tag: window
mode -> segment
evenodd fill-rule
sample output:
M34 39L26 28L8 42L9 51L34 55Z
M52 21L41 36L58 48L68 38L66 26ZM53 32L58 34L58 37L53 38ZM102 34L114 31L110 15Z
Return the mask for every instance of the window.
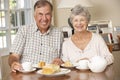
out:
M24 25L31 24L33 22L32 11L33 5L32 7L33 3L32 5L32 0L0 0L0 49L7 48L9 48L11 44L14 39L16 33L19 27Z

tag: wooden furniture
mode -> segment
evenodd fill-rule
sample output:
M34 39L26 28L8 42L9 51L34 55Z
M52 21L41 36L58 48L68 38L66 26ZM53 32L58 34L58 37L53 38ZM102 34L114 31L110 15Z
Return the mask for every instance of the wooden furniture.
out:
M107 43L108 48L111 53L112 53L113 49L113 44L109 43Z
M119 51L120 49L120 34L117 35L118 38L116 39L117 41L117 43L114 43L113 51Z
M34 73L36 72L27 74L20 73L19 72L17 73L9 73L6 77L5 76L3 80L97 80L95 79L99 78L99 80L103 80L102 79L106 80L110 80L114 73L110 72L113 71L113 65L112 65L108 67L105 72L101 73L94 73L88 70L89 71L81 71L76 69L72 69L72 70L73 71L68 74L61 76L50 77L42 76L39 74Z
M5 75L1 77L3 77L2 80L120 80L120 67L119 69L120 65L119 63L120 59L120 51L116 51L118 52L113 52L113 53L115 60L113 64L107 67L105 71L101 73L94 73L89 70L85 71L81 71L76 69L71 69L71 72L65 75L61 76L49 77L43 76L39 74L36 74L36 72L26 74L18 72L16 73L10 72L10 70L9 70L4 74ZM6 59L6 57L2 57L2 60L5 61L4 59ZM7 68L3 67L1 68L4 70ZM4 66L6 66L5 64Z
M120 46L120 34L118 35L117 35L119 42L119 48Z
M101 34L101 35L106 43L106 45L107 45L110 52L114 51L113 50L112 38L112 34L110 33L105 33Z

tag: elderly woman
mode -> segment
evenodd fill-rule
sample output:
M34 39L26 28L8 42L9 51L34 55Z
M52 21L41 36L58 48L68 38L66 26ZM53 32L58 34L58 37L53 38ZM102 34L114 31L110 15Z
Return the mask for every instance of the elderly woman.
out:
M63 56L62 59L65 63L65 61L69 61L73 63L75 63L80 60L89 59L93 57L94 56L101 56L105 58L107 62L107 65L112 64L114 59L112 54L110 52L105 42L101 36L99 34L93 33L87 30L88 24L90 20L91 17L89 11L85 8L80 5L77 5L72 9L70 17L70 21L74 29L75 33L67 40L63 43L62 52Z

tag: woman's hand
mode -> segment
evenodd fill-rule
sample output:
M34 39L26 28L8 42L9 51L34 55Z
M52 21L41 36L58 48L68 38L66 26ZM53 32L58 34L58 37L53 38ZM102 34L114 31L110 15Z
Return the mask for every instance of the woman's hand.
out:
M22 69L22 65L18 62L14 62L11 64L11 68L12 72L14 72L18 71Z
M55 58L52 62L52 64L55 64L60 65L64 62L59 58Z

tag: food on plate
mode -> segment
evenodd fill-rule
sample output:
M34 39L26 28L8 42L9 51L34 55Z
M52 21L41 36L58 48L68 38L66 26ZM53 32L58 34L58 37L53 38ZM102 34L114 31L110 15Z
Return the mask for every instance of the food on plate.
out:
M42 71L43 74L52 74L60 71L60 66L55 64L51 64L43 66Z
M65 67L72 67L73 65L70 61L66 61L64 64Z
M45 62L44 61L40 61L38 64L38 67L43 68L44 65L45 67Z

